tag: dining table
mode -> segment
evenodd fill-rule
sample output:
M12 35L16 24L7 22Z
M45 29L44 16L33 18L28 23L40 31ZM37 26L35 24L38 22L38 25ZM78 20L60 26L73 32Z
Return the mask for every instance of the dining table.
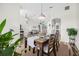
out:
M40 51L39 55L43 55L43 47L46 43L47 44L49 37L39 36L30 36L32 37L28 37L27 40L27 45L32 48L36 48L41 50Z

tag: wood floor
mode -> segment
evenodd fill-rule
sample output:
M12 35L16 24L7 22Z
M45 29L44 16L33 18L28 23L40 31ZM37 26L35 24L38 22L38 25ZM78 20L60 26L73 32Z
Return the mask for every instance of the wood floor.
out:
M69 52L68 45L65 43L61 42L59 48L58 53L57 51L57 56L69 56L71 53L71 57L73 54L71 49L71 52ZM26 53L22 53L23 56L37 56L37 52L35 53L34 54L32 48L29 52L28 48ZM50 56L53 56L53 52L52 52Z

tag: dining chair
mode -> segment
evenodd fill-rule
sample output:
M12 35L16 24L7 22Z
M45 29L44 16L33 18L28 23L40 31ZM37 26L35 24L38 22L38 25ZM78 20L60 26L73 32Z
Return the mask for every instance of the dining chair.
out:
M21 56L22 54L16 52L15 51L13 56Z
M25 38L25 48L27 48L27 37L23 37Z
M27 48L27 37L24 37L25 41L25 48ZM30 52L31 48L29 45L29 50Z
M37 36L33 36L28 38L27 39L27 46L29 47L29 51L31 51L32 50L34 54L36 51L35 41L34 43L35 39L36 39L40 38Z
M57 30L55 34L55 47L58 52L59 44L60 46L59 41L59 31Z
M27 52L27 48L25 48L21 51L21 55L25 54Z
M79 51L76 45L74 44L76 43L69 43L70 46L72 50L73 54L73 56L79 56ZM71 52L69 48L69 55L71 55Z
M53 51L54 56L56 56L55 45L55 35L53 34L51 34L49 40L48 39L48 44L43 47L43 56L45 54L49 56Z

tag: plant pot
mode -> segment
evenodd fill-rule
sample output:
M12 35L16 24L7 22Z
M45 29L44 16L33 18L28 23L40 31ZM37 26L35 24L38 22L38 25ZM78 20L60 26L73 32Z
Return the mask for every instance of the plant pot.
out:
M74 44L75 42L75 36L69 36L69 43L70 43Z

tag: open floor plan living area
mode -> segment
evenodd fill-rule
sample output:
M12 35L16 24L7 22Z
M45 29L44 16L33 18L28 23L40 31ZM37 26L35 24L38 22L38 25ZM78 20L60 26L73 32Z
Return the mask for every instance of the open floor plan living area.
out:
M79 13L79 3L0 3L0 56L79 56L79 15L78 17Z

